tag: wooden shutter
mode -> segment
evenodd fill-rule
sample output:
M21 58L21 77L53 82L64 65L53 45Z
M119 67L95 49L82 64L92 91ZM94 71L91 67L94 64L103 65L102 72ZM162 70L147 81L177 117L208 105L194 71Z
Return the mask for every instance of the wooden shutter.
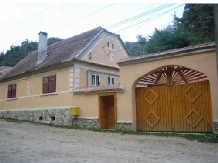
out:
M56 90L56 75L49 77L49 92L55 92Z
M42 92L44 93L48 93L48 77L43 77L43 85Z
M11 98L11 85L8 85L8 92L7 97L10 98Z
M12 87L11 90L11 98L15 98L16 96L16 84L14 84L10 87Z

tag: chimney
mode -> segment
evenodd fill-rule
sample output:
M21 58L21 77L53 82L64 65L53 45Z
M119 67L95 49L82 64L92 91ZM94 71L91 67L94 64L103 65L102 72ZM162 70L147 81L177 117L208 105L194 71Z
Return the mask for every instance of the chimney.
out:
M47 33L45 32L39 32L39 36L38 51L38 59L36 64L40 64L47 56Z

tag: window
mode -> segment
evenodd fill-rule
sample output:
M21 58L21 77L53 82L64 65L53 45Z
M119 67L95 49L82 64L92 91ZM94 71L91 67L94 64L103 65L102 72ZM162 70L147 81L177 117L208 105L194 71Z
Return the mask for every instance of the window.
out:
M10 84L12 85L8 85L8 92L7 97L10 98L15 98L16 96L16 84Z
M112 44L112 49L114 49L114 44Z
M92 86L99 86L100 84L100 76L95 74L92 74Z
M107 46L109 49L109 42L107 42Z
M52 76L43 77L43 88L42 92L45 93L49 93L57 91L56 90L56 75L52 75Z
M108 77L108 85L110 85L114 84L114 77Z

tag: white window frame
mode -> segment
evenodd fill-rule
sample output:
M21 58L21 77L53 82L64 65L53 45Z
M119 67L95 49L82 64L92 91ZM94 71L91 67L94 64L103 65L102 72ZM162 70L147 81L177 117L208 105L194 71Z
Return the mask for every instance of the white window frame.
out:
M99 74L93 74L91 75L91 84L92 84L92 86L99 86L100 85L100 75ZM97 83L97 78L98 78L98 83ZM93 77L94 77L94 78ZM94 79L94 80L93 80Z
M115 78L110 76L108 76L108 82L107 80L108 84L109 85L114 85L115 83Z

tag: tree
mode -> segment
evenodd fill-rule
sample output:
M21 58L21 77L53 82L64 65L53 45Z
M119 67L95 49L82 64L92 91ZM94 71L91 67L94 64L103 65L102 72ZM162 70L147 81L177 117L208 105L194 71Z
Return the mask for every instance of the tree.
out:
M181 28L179 29L189 33L193 38L193 42L194 44L204 42L214 41L215 40L214 18L213 8L213 4L186 4L184 8L184 10L182 18L177 18L177 19L179 23L178 28ZM199 42L198 40L197 38L199 38Z
M8 51L3 56L1 53L0 58L0 66L8 66L12 67L18 63L21 60L28 54L33 51L37 50L38 46L38 43L36 42L29 42L27 38L25 41L21 42L21 44L20 46L16 46L12 45L10 46L10 50L6 50ZM61 41L63 39L53 37L48 39L48 46L54 43Z

